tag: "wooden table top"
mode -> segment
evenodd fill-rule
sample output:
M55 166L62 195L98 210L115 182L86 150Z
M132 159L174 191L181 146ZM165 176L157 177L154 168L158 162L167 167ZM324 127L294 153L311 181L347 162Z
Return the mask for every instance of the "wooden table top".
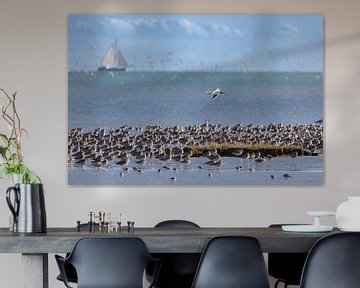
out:
M7 228L0 228L0 253L61 253L70 252L78 240L83 237L139 237L145 242L150 252L155 253L201 253L209 239L216 236L227 235L234 235L251 236L258 239L262 248L263 252L308 252L314 243L321 237L340 232L336 229L329 233L305 233L283 232L280 227L268 228L245 228L241 227L217 228L134 228L134 232L128 232L126 227L120 232L113 232L109 233L84 231L78 232L76 228L48 228L48 233L32 233L24 234L9 232Z

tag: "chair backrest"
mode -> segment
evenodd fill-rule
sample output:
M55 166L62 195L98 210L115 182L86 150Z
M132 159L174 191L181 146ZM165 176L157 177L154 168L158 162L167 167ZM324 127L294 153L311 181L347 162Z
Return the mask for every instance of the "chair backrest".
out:
M186 220L166 220L156 224L154 227L157 228L200 228L200 226L193 222Z
M268 253L268 271L269 275L289 285L299 285L300 283L301 276L306 258L308 253ZM268 228L281 228L282 225L295 225L293 224L271 224Z
M70 263L75 267L78 278L78 288L86 287L87 288L93 287L110 288L143 288L143 274L145 269L153 260L149 253L145 244L140 238L82 238L77 243L67 260Z
M244 236L221 236L210 239L202 255L195 277L192 288L268 288L269 284L265 264L260 245L256 238Z
M159 254L155 254L157 259L158 258L162 260L162 267L159 274L157 281L157 287L190 287L193 281L194 276L200 259L201 253L161 253ZM193 222L186 220L168 220L157 223L154 228L169 228L173 229L180 228L200 228L200 226ZM151 274L151 271L148 272Z
M343 233L333 234L322 238L317 242L314 245L310 251L306 261L301 281L301 288L356 288L360 287L360 232L350 232L348 233Z

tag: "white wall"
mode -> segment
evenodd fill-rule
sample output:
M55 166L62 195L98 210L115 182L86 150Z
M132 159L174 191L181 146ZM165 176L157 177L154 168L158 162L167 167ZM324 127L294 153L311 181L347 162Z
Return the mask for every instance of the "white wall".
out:
M123 213L125 220L130 219L136 222L136 226L151 226L165 218L185 218L196 221L202 226L265 226L277 222L307 222L312 220L306 215L306 210L333 210L349 195L360 195L358 184L360 157L358 151L360 144L360 18L358 14L360 4L359 0L315 0L311 1L287 0L129 0L0 0L0 87L18 92L18 104L24 126L31 134L24 144L24 153L27 162L42 178L46 188L48 226L73 226L78 219L85 220L88 210L103 210ZM277 13L319 13L325 15L325 118L325 184L321 186L303 187L265 187L261 186L217 187L159 187L143 186L127 187L115 186L71 187L67 183L67 15L75 13L90 14L136 14ZM20 256L1 254L0 259L0 271L1 287L20 287ZM1 180L0 186L3 196L0 202L0 226L8 225L8 211L5 201L5 190L8 185L7 180ZM50 287L63 287L53 279L56 274L54 259L50 255ZM327 222L334 224L334 219Z

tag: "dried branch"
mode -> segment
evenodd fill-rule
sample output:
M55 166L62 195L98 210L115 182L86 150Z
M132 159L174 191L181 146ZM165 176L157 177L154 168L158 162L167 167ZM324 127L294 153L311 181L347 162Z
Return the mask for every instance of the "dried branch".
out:
M10 96L4 89L0 88L0 92L5 96L7 101L6 105L1 105L1 111L2 117L9 126L10 134L8 137L5 133L0 132L0 140L6 145L0 146L0 150L2 158L2 161L0 165L4 169L0 170L0 178L2 178L9 174L20 174L22 178L23 183L40 183L41 181L39 177L35 173L24 165L21 149L22 134L24 130L27 133L21 126L21 121L20 117L16 108L16 93L14 93Z

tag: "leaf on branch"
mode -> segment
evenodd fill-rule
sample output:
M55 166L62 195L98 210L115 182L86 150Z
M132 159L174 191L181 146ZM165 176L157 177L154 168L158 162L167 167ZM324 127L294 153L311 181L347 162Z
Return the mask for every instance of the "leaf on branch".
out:
M2 147L1 150L1 154L4 160L5 158L6 160L6 154L9 149L7 148L9 147Z
M0 138L2 138L4 142L8 142L8 137L4 134L0 133Z
M0 173L0 179L2 179L8 175L9 174L9 170L6 168L5 168L1 170Z

